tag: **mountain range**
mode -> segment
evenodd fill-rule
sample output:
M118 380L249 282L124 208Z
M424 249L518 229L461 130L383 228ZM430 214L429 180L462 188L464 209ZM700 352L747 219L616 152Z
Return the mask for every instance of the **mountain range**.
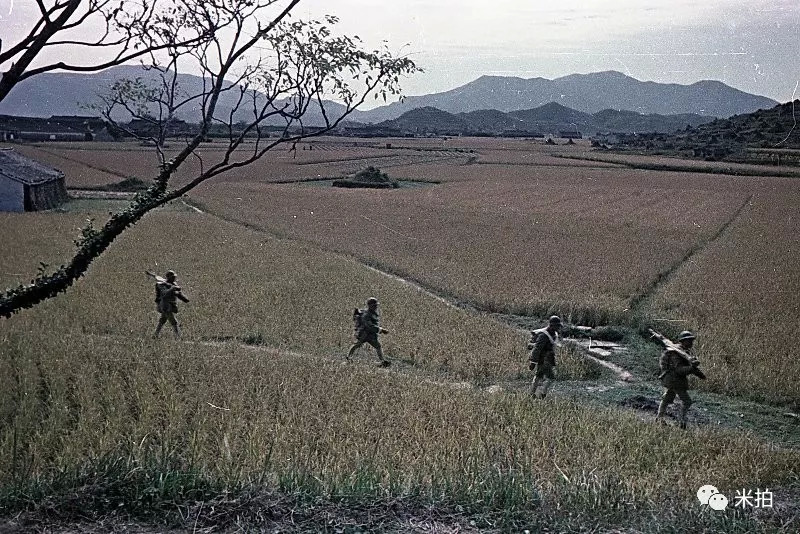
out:
M773 107L778 103L772 99L743 92L716 81L702 81L689 85L667 84L640 81L615 71L587 74L575 74L555 79L483 76L467 84L441 93L408 97L401 101L367 111L356 111L349 119L364 123L378 123L399 118L402 114L417 108L433 107L451 114L473 114L471 120L492 122L496 120L511 126L514 120L527 120L524 115L508 118L497 114L540 109L543 105L553 102L577 112L592 114L606 110L630 111L645 115L673 115L690 114L723 118ZM135 66L119 66L97 73L46 73L31 78L17 85L0 104L0 114L45 117L56 115L84 115L93 113L85 106L99 103L98 94L120 77L153 79L154 74ZM201 77L185 74L179 76L179 84L189 93L199 90L203 82ZM221 96L218 116L226 116L235 103L236 94L232 91ZM330 116L338 117L344 108L340 103L325 102ZM179 118L196 123L199 116L199 109L188 109ZM305 123L309 125L320 125L319 111L312 109Z
M496 135L519 135L523 136L557 134L561 132L579 132L584 135L599 132L618 132L622 133L653 132L670 133L714 121L713 117L694 114L666 115L652 114L645 115L635 112L606 109L590 115L552 102L536 108L505 113L497 110L482 110L454 114L432 107L416 108L403 114L397 118L379 123L374 127L418 134L432 134L455 135L461 134Z
M721 118L774 107L778 102L768 98L743 92L718 81L703 80L690 85L642 82L614 70L589 74L574 74L552 80L541 78L524 79L516 77L482 76L474 81L448 91L428 95L407 97L402 101L368 111L355 113L351 118L363 122L376 122L393 119L414 108L431 107L452 113L457 113L491 109L507 112L525 109L534 109L551 102L586 113L594 113L607 109L634 111L643 114L675 115L680 114L695 114Z

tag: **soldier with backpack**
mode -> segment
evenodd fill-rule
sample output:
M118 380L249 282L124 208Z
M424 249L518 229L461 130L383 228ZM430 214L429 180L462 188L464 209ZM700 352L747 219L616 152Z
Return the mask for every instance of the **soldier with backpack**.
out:
M665 346L660 359L659 364L661 371L659 377L665 389L657 412L656 421L664 423L664 416L669 405L673 403L676 397L680 398L682 403L679 422L680 428L686 429L687 423L687 416L692 400L687 391L689 388L688 375L694 375L701 379L706 379L705 375L699 368L700 362L691 351L696 337L691 331L682 331L677 338L677 343L672 342L663 336L650 329L651 334Z
M531 394L540 399L544 399L554 379L554 369L556 365L555 348L559 339L559 333L562 327L562 322L560 318L554 315L549 318L547 327L532 331L528 347L531 351L529 358L529 368L534 371L535 377L531 387Z
M189 300L181 293L181 287L177 284L175 272L171 270L166 272L165 277L156 276L148 271L147 274L156 279L155 292L155 301L160 317L154 334L154 338L158 338L162 328L167 321L171 324L176 339L180 338L179 326L175 314L178 313L177 302L177 298L188 304Z
M381 345L378 339L378 335L382 333L388 333L388 331L380 326L379 321L378 302L376 298L372 297L367 300L367 308L362 310L355 308L353 314L353 318L355 326L355 333L356 341L350 348L347 357L348 362L355 351L365 343L371 345L376 351L379 361L379 367L388 367L391 363L384 358Z

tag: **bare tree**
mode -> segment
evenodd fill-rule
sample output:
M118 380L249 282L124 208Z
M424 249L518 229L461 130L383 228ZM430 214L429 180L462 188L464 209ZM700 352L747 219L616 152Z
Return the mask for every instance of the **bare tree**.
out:
M0 295L0 316L8 317L68 289L126 228L140 220L146 213L189 192L198 185L229 170L248 165L278 145L329 132L371 95L378 97L399 93L400 77L419 70L409 58L393 56L387 49L365 51L357 37L335 36L331 28L338 20L327 16L324 21L286 21L299 0L284 2L277 0L206 0L198 3L188 0L179 3L182 15L162 24L163 31L151 38L156 45L148 54L147 69L158 74L156 78L119 80L111 87L100 110L109 121L119 109L150 123L146 132L128 130L130 134L152 140L161 166L149 189L136 195L128 208L111 216L102 228L85 227L73 259L52 274L40 274L28 285L19 286ZM182 138L180 148L171 156L162 145L178 113L195 109L199 120L197 128ZM214 160L206 160L196 151L212 129L224 132L224 144ZM170 181L177 169L192 157L200 160L199 171L181 186L170 188ZM179 74L187 71L202 74L202 90L191 92L180 86ZM311 128L304 121L312 108L322 123ZM277 121L282 125L278 136L270 136L265 129ZM186 48L183 43L198 36L205 36L197 46ZM221 99L228 101L228 109L221 111Z
M36 0L38 15L28 21L27 33L15 42L8 43L0 37L0 67L10 64L0 78L0 102L20 82L35 75L56 70L82 72L93 72L143 57L153 51L163 49L167 44L158 37L174 25L173 21L182 16L183 7L170 0ZM208 36L187 34L171 45L180 47L195 46ZM82 63L73 63L69 58L84 58Z

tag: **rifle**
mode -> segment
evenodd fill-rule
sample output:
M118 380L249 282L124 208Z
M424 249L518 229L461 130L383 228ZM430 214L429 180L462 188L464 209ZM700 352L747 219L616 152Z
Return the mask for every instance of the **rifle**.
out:
M165 283L166 279L148 270L145 270L145 274L149 276L154 279L157 283Z
M182 294L180 286L174 283L170 283L164 278L148 270L145 270L145 274L149 276L155 280L159 284L165 283L170 284L173 288L175 292L176 297L184 302L188 303L190 301ZM158 299L155 301L158 302Z
M705 380L706 376L699 368L700 363L698 358L686 352L680 345L673 342L661 334L653 330L648 328L652 338L656 338L667 350L675 352L684 359L686 363L692 367L692 371L688 374L694 374L699 378ZM666 371L659 374L659 379L663 377L666 373Z

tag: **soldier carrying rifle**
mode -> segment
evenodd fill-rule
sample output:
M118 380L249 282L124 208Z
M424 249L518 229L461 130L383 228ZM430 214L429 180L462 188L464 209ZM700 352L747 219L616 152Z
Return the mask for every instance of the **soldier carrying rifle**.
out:
M532 331L528 349L531 350L529 357L529 367L534 373L534 378L531 388L531 394L536 398L541 399L545 398L552 383L555 378L554 371L556 364L555 349L560 343L559 333L562 328L561 318L555 315L549 318L547 327Z
M696 337L691 331L684 331L680 333L676 344L655 331L650 330L651 335L659 340L665 347L660 359L660 366L661 372L659 377L665 389L657 414L656 420L663 423L663 416L667 408L674 400L677 395L682 400L682 407L680 421L680 428L685 429L687 422L687 414L692 401L688 393L688 375L692 374L702 379L707 378L699 368L699 360L690 352Z
M181 293L181 287L177 284L175 271L168 270L163 278L147 270L146 274L156 280L155 291L155 301L160 317L154 334L154 338L158 338L162 328L168 321L171 325L176 339L180 339L180 332L178 323L175 314L178 313L177 298L186 303L190 301Z
M367 309L361 309L355 308L353 314L353 318L355 325L355 333L356 341L350 348L346 359L349 361L357 349L366 343L372 346L376 351L379 361L379 367L390 367L390 361L385 358L383 354L382 347L378 338L378 334L385 334L390 331L380 326L380 320L378 308L378 300L372 297L367 300Z

